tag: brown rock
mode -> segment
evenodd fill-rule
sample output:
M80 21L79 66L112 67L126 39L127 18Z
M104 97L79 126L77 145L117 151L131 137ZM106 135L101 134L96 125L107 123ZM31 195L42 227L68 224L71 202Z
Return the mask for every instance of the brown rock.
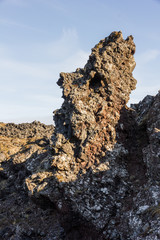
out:
M116 142L116 133L115 128L120 116L120 112L122 108L128 101L131 90L135 89L136 81L132 76L132 72L135 66L135 63L133 55L135 51L135 45L133 42L133 37L131 36L124 40L121 32L113 32L110 36L102 40L94 47L87 63L83 69L78 69L72 73L61 73L58 83L63 89L63 94L64 102L61 109L56 112L54 117L56 126L56 140L54 144L55 146L59 145L59 151L65 151L66 153L64 142L67 141L67 146L72 143L72 151L73 161L78 161L75 159L79 158L86 162L87 166L90 167L95 163L96 158L101 159L104 146L110 150ZM60 139L63 134L63 141ZM70 149L67 153L71 153Z
M63 89L64 102L61 109L55 111L55 118L56 128L36 122L29 124L6 124L0 123L0 151L1 155L0 176L0 239L45 239L61 239L66 240L70 239L111 240L122 239L140 240L159 239L160 233L160 206L159 202L160 196L159 174L160 164L160 123L159 119L160 113L160 94L154 97L148 96L142 101L131 108L126 107L130 92L135 88L136 81L131 74L136 64L133 57L135 50L132 36L124 40L121 32L113 32L110 36L102 40L94 47L87 63L83 69L78 69L72 73L61 73L58 83Z

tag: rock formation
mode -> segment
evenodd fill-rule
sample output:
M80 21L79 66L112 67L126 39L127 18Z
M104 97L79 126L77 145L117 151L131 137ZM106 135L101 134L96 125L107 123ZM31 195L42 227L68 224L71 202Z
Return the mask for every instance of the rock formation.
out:
M132 76L132 72L135 66L134 56L135 46L132 35L124 40L121 32L113 32L106 38L102 40L93 48L88 61L83 69L78 69L72 73L61 73L57 84L63 89L64 102L60 109L54 112L55 128L36 122L29 124L0 124L0 226L0 239L42 239L46 240L53 239L76 240L80 239L93 240L99 239L122 240L160 239L160 149L160 92L154 97L148 96L138 104L133 104L130 109L126 106L131 90L135 89L136 81Z
M83 69L78 69L73 73L61 73L58 83L63 89L63 94L64 102L61 108L55 112L54 121L55 119L56 128L55 135L56 133L55 147L56 153L53 164L59 170L57 173L57 177L66 182L75 180L80 170L84 171L91 167L94 171L98 170L99 166L105 159L106 151L112 149L116 142L116 132L115 128L120 117L120 113L122 109L128 101L131 90L135 89L136 81L132 76L132 72L135 66L135 63L133 55L135 51L135 45L133 42L133 37L131 36L124 40L121 32L113 32L110 36L101 41L94 47L87 63ZM107 164L105 169L108 169Z

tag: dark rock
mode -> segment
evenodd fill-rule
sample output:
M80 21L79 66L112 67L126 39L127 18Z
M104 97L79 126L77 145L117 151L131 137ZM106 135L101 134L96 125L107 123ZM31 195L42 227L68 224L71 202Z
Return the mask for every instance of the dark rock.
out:
M6 124L0 123L0 152L1 156L0 177L0 233L1 239L37 239L94 240L98 239L123 240L143 240L160 239L160 187L159 183L160 177L160 92L155 96L146 96L139 104L132 104L130 109L126 106L131 90L135 89L136 81L132 75L135 64L133 55L135 51L135 46L132 35L124 40L121 32L112 32L110 36L102 40L94 47L87 63L83 69L78 69L72 73L61 73L57 84L63 89L64 102L60 109L54 112L55 128L36 122L29 124Z

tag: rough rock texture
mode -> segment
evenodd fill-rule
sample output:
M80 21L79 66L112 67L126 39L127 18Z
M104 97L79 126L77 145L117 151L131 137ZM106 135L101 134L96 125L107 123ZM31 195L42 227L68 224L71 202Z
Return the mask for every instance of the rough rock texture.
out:
M28 192L25 186L25 179L31 174L31 170L35 165L38 172L40 167L40 166L48 164L52 157L53 152L50 143L50 139L54 129L53 125L47 126L38 122L34 122L30 124L8 124L0 123L0 239L24 240L33 239L60 239L60 236L63 235L63 230L58 223L58 213L49 201L41 199L40 201L34 199L28 196Z
M93 240L101 239L112 240L152 240L160 239L160 137L160 92L154 97L148 96L137 104L133 104L130 109L126 106L131 90L135 89L136 81L132 75L135 64L134 57L135 47L132 36L124 40L121 32L113 32L110 36L101 41L94 47L87 63L83 69L78 69L73 73L61 73L57 84L62 87L64 102L62 107L54 112L55 127L37 123L17 125L13 124L0 124L0 214L0 239L43 239L47 240L54 239L76 240L80 239Z
M122 108L128 101L131 90L135 89L136 81L132 76L132 72L135 66L135 63L133 55L135 51L135 45L133 42L133 37L131 36L124 40L121 32L113 32L110 36L101 41L94 47L87 63L83 69L78 69L73 73L61 73L58 83L63 89L63 94L64 102L61 108L55 112L54 118L56 126L56 136L55 145L56 155L53 162L53 165L58 168L57 177L66 182L75 180L80 170L85 170L91 167L95 171L104 160L106 154L106 150L111 150L116 142L116 132L115 127L117 124L120 117L120 112ZM65 167L63 162L66 162ZM107 164L105 169L108 169Z

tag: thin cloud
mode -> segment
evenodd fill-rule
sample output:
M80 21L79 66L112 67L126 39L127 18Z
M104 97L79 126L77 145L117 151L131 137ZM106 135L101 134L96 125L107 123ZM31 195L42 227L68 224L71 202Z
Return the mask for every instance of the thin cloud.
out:
M32 95L28 95L29 98L35 101L35 100L44 104L48 103L46 104L54 103L56 105L62 104L63 100L62 98L58 97L54 97L53 95L45 94L36 94Z
M23 28L34 31L43 32L43 31L38 29L22 23L19 23L15 21L7 19L1 18L0 19L0 23L1 25L10 26L18 27Z
M63 33L59 40L56 41L51 44L50 43L40 44L36 48L34 45L31 47L29 52L34 53L32 54L39 57L33 60L31 57L32 61L24 61L20 59L16 60L9 56L8 53L11 52L11 49L7 49L5 45L4 49L2 44L0 47L2 49L0 59L0 74L2 80L2 75L7 76L11 75L11 79L15 79L17 82L19 77L24 79L28 76L31 80L30 81L37 82L37 81L46 79L51 80L59 77L59 72L66 71L74 71L78 67L82 67L86 64L89 54L79 48L78 43L78 37L75 29L69 29L67 30L63 30ZM60 54L60 61L56 60ZM42 61L38 62L40 58ZM39 55L36 54L39 53ZM16 79L17 76L17 81Z
M128 106L132 103L138 103L138 102L143 100L143 98L147 95L155 96L158 92L159 89L160 91L160 86L159 84L151 85L145 85L145 80L141 81L138 81L136 90L131 93L129 103L127 104ZM143 79L139 77L138 80Z
M76 68L83 68L85 64L86 64L88 59L89 53L82 50L78 50L75 54L70 56L66 59L65 60L62 64L62 71L64 71L71 72L76 70Z
M36 64L28 63L17 61L10 59L4 60L6 59L0 59L0 65L1 73L4 72L8 73L9 71L12 76L14 74L18 76L28 76L34 78L40 78L38 79L45 78L52 79L52 74L48 67L44 64L45 65L40 64Z
M40 2L48 6L48 7L60 12L63 12L63 15L65 12L65 14L69 12L67 11L64 3L63 5L61 1L53 0L33 0L36 1L39 5L40 3Z
M70 30L70 28L68 29L63 29L62 34L58 40L48 43L45 44L47 45L38 46L38 48L41 48L43 52L44 55L52 56L52 58L55 58L57 62L58 58L59 59L61 60L65 58L69 55L74 53L77 49L79 44L78 43L78 35L76 29L72 28Z
M160 56L160 50L158 49L150 49L152 50L147 50L147 51L141 54L140 54L136 57L136 61L141 64L145 64L150 62L154 60L158 57Z
M0 107L2 115L0 119L0 121L7 122L13 122L17 123L24 122L30 122L36 120L42 121L40 120L43 119L47 116L50 116L50 122L51 124L51 120L53 124L52 117L52 113L54 109L50 106L50 108L46 108L46 106L34 105L26 106L25 107L23 103L15 104L17 103L10 102L10 103L9 107L8 104L4 103L0 103ZM47 125L47 122L46 123Z
M86 63L89 55L79 47L77 33L75 29L67 29L63 31L62 36L56 41L52 43L52 53L49 52L50 47L50 43L40 44L36 49L34 45L29 50L36 56L38 51L39 53L38 58L34 58L34 62L17 59L12 58L12 51L10 56L5 54L5 49L8 54L13 49L4 48L1 44L1 50L2 48L0 59L0 76L1 86L4 90L0 97L0 103L5 102L5 104L0 104L1 114L1 121L11 121L18 122L40 120L46 123L51 123L53 117L45 117L48 116L52 116L52 111L60 107L62 103L63 99L61 98L62 94L61 90L56 86L56 82L59 76L59 72L66 71L74 71L78 67L83 67ZM61 52L62 50L61 60L57 62L57 57ZM12 98L12 103L8 101ZM39 63L39 58L42 60ZM11 97L8 100L8 95ZM12 93L12 86L14 90ZM68 48L68 51L64 51ZM74 48L73 52L72 46ZM32 116L32 119L29 117Z

